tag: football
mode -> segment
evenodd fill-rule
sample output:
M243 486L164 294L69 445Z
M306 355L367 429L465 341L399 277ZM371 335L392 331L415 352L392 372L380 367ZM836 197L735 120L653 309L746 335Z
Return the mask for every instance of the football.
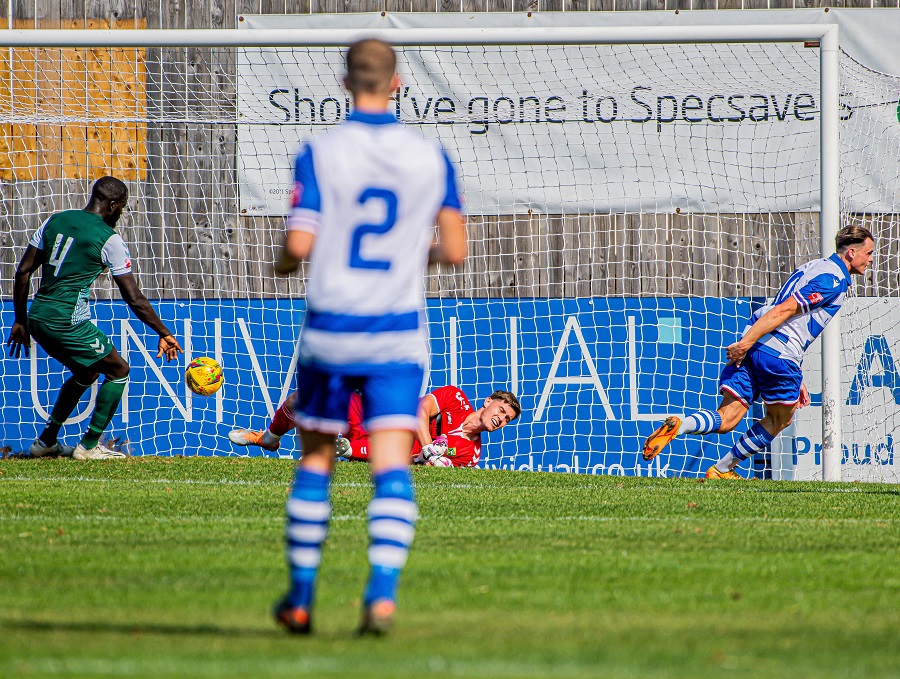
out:
M219 390L224 383L222 369L218 362L208 357L199 357L190 362L186 370L185 377L187 386L193 393L204 396L208 396Z

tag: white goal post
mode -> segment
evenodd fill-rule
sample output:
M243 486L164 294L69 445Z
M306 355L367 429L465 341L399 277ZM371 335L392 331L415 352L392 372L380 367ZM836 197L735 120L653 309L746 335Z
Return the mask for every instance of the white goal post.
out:
M839 28L832 24L794 24L796 25L647 27L467 28L401 28L381 30L282 29L278 30L8 30L0 32L0 47L5 48L191 48L289 48L342 47L362 37L381 37L400 47L530 46L543 45L658 45L736 43L819 43L819 173L820 221L819 248L823 257L833 253L834 237L840 226L840 139ZM840 319L838 315L822 335L822 412L821 479L833 481L841 479L841 368ZM249 343L252 333L241 325L243 336ZM252 366L257 372L267 370L257 362ZM126 327L122 325L122 340L128 342Z

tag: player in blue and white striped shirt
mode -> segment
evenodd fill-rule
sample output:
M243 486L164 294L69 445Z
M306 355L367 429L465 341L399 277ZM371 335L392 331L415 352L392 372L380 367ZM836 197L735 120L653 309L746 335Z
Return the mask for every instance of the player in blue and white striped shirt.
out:
M720 376L721 403L717 411L698 411L683 419L671 415L644 443L643 458L650 461L678 434L726 433L732 431L745 416L751 404L760 397L765 405L766 415L741 437L730 451L705 473L707 478L742 479L733 469L741 462L770 444L779 433L790 424L795 410L809 404L809 394L802 380L802 360L805 352L839 311L852 284L851 274L863 274L873 259L874 242L872 234L861 226L846 226L836 235L836 253L829 257L808 262L792 273L772 302L753 313L739 341L726 348L727 363Z
M369 39L348 48L345 85L354 97L354 110L344 124L310 142L296 159L293 207L287 226L284 254L277 267L282 274L296 268L298 260L309 258L306 316L301 334L296 416L305 449L287 505L286 548L292 587L275 608L276 620L294 633L309 633L314 586L330 516L329 491L336 435L346 429L349 398L354 389L361 393L370 439L370 464L375 489L368 511L370 575L364 596L362 632L383 633L390 625L396 605L397 584L413 537L417 511L408 466L428 349L424 313L424 273L429 261L460 265L466 254L466 234L454 169L440 145L401 125L387 109L392 93L399 88L395 52L386 42ZM441 238L434 243L434 222Z

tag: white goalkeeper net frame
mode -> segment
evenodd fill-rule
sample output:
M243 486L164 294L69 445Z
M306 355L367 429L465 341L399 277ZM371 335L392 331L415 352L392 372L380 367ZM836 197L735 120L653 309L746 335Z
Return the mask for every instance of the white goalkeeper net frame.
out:
M886 165L840 167L842 106L859 107L853 125L870 125L864 113L880 95L878 77L840 54L835 25L522 29L5 31L0 117L6 146L0 186L9 236L0 245L6 281L33 230L54 211L84 207L91 181L105 173L122 177L131 187L130 211L121 225L142 288L191 356L210 355L225 367L225 387L210 399L194 396L183 386L183 366L165 366L151 356L156 341L124 307L106 276L95 285L95 319L132 364L131 383L110 432L137 454L258 454L264 451L233 447L225 436L231 428L260 428L293 388L304 279L276 280L272 274L290 189L290 161L302 141L342 121L351 106L339 87L342 49L358 37L377 35L398 46L404 88L395 96L399 117L440 140L458 164L467 202L472 256L462 270L434 269L428 277L428 317L432 348L429 389L453 383L478 406L495 388L515 391L525 408L521 420L485 438L481 467L663 476L698 475L734 443L734 435L680 440L650 466L640 460L640 444L664 415L715 407L724 346L734 341L752 307L773 294L797 264L833 252L833 237L843 220L860 219L886 235L896 233L894 177L850 200L842 218L839 199ZM789 431L756 463L762 476L839 480L850 449L841 446L848 376L863 349L877 357L856 385L853 441L870 441L872 464L849 477L895 481L891 437L900 424L871 401L893 395L877 330L877 304L898 294L895 280L872 286L872 278L860 288L878 298L848 302L850 322L858 327L842 354L840 316L822 333L820 374L809 364L819 399L798 431ZM37 349L28 363L4 358L4 445L26 448L51 406L64 371ZM841 61L872 86L841 90ZM90 412L84 400L63 433L76 438ZM638 70L646 82L614 90L613 83ZM772 134L787 117L803 134ZM9 291L4 291L3 326L13 323ZM745 66L756 59L771 79L757 87L759 69Z

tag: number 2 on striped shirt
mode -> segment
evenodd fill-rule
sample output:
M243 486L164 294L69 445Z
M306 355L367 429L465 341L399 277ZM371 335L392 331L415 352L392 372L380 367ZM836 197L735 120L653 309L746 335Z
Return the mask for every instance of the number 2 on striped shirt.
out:
M386 210L385 219L380 223L364 223L359 225L354 229L351 240L350 257L349 264L351 268L356 268L385 271L390 270L391 262L387 260L371 259L364 258L360 252L362 245L363 238L368 235L383 235L390 231L396 223L398 200L395 193L387 189L371 187L364 190L360 195L357 202L364 205L372 201L380 201L384 203Z

